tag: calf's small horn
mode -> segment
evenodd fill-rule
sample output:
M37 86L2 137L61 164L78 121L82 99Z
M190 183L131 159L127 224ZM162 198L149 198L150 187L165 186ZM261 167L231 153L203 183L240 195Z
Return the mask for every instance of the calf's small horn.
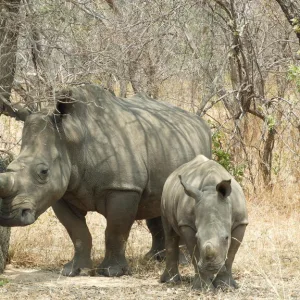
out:
M216 254L216 253L215 249L212 244L208 242L205 246L205 256L207 260L211 260L211 259L215 258Z

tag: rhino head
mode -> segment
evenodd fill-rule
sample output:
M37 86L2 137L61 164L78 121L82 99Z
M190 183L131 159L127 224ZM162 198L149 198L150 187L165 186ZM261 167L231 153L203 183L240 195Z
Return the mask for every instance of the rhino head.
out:
M195 205L194 210L196 233L197 246L199 251L199 259L197 262L199 271L202 273L215 274L224 269L225 262L227 258L227 254L230 246L231 237L232 215L231 202L227 199L231 192L231 180L223 180L215 185L204 186L201 190L184 182L180 176L178 176L186 194L195 199Z
M62 106L60 106L61 111L57 110L58 105L53 112L46 110L26 116L22 136L22 141L20 154L15 160L8 165L6 173L0 173L0 200L2 199L0 207L0 226L25 226L33 223L38 217L41 214L63 196L68 186L70 175L71 166L67 151L64 130L62 123L65 115L62 111Z

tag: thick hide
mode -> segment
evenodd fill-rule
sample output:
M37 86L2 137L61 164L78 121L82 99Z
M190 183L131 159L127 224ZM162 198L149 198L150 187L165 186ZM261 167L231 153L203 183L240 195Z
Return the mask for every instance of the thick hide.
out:
M246 226L248 222L245 197L240 186L230 174L220 165L200 154L194 159L175 170L168 178L164 186L161 205L166 241L166 268L161 277L162 282L176 281L180 280L178 265L178 245L180 238L185 241L191 255L195 269L195 277L193 287L197 289L216 287L223 284L233 287L237 286L232 277L231 269L234 257L242 240Z
M23 226L31 224L48 208L52 206L57 216L69 233L75 248L74 259L64 267L63 274L73 276L79 273L81 269L91 267L90 253L92 245L91 237L85 222L85 216L88 211L97 211L107 218L107 226L105 234L106 242L106 255L98 270L102 275L117 276L130 273L124 254L126 241L132 224L136 219L150 219L147 223L155 240L152 246L149 257L163 249L163 235L158 231L161 227L160 212L160 203L163 184L171 172L200 153L211 157L211 138L210 129L202 119L176 107L154 100L143 95L137 95L129 99L123 99L116 97L103 88L93 85L84 85L65 89L55 94L56 106L30 115L26 118L23 131L21 151L19 155L8 167L6 175L0 175L0 197L4 198L3 204L0 210L0 226Z

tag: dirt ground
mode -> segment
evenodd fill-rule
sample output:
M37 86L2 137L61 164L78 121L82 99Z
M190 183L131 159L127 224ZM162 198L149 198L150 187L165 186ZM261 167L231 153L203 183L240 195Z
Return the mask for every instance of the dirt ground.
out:
M191 290L191 285L193 274L193 269L191 265L181 266L181 271L183 282L176 286L159 283L159 278L164 268L164 263L144 261L143 256L150 247L151 239L146 226L135 223L128 242L126 254L134 275L115 278L79 276L74 278L65 277L60 275L61 266L72 257L72 246L66 232L50 212L43 215L34 225L23 228L15 228L12 233L10 256L11 264L7 266L4 274L0 275L0 299L30 299L119 299L181 299L300 299L300 212L291 210L288 216L271 207L252 202L248 204L250 221L244 240L234 262L233 274L239 285L239 289L232 291L218 291L214 293L203 293ZM104 257L103 234L105 226L105 220L95 213L88 216L88 223L92 233L94 242L93 251L93 259L96 265Z
M191 277L185 278L185 282L178 286L171 286L159 283L157 278L145 276L124 276L120 278L92 277L78 276L80 277L70 278L62 276L58 272L28 269L17 269L9 265L2 278L6 278L9 282L0 288L0 299L40 299L44 300L49 299L300 299L300 288L287 291L285 295L277 295L275 291L270 286L261 287L261 276L252 276L249 274L243 274L242 286L237 291L218 291L214 293L202 293L191 290L189 281ZM288 285L296 287L299 281L296 279L287 283ZM251 281L247 283L247 279Z

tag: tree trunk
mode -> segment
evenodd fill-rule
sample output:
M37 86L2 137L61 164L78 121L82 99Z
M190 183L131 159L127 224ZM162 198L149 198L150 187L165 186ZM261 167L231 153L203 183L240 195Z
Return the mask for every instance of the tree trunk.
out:
M261 165L261 167L264 183L266 187L270 184L271 180L272 163L273 151L275 141L275 137L276 131L273 129L269 129L268 132L266 140L264 145L263 154Z
M9 0L11 1L0 0L0 114L3 112L10 116L16 117L16 114L10 105L10 96L15 74L16 64L17 40L18 40L19 24L17 20L20 7L20 0ZM8 253L10 234L10 228L4 227L0 227L0 273L3 273L6 264Z
M10 104L10 96L15 74L16 64L17 40L18 40L19 26L18 17L20 6L20 0L0 0L0 114L3 113L10 116L16 117L15 113Z
M9 247L9 243L11 230L10 227L1 227L0 225L0 274L2 274L5 268L7 260ZM5 171L7 166L13 159L13 154L8 151L1 149L0 150L0 173ZM0 197L0 202L2 201Z
M9 244L11 229L10 227L0 227L0 274L2 274L5 268L7 261L8 256Z
M300 1L298 0L276 0L276 1L280 6L288 21L293 27L294 31L298 38L300 45Z

